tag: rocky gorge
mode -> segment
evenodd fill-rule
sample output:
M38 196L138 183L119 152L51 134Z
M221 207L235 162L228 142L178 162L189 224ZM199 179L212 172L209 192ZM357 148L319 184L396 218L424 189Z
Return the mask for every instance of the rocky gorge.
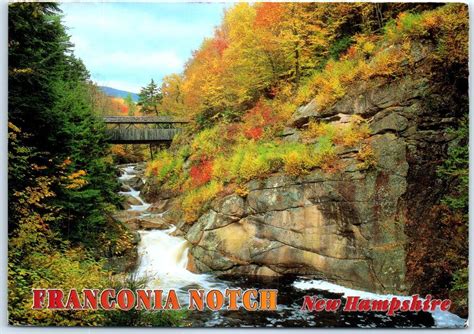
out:
M128 209L116 213L115 218L127 226L135 236L135 246L129 254L116 259L115 268L123 268L118 273L128 273L132 279L145 282L146 287L166 291L171 289L175 290L181 303L187 305L188 288L197 287L207 290L213 289L224 290L230 288L248 289L261 288L278 289L278 310L269 312L248 312L243 309L239 311L206 311L188 314L187 321L191 321L193 327L229 327L254 326L277 327L322 327L333 326L370 328L378 326L407 327L464 327L465 320L453 314L439 311L431 312L412 312L397 314L390 316L383 314L370 314L358 312L326 312L311 314L301 310L301 299L310 291L326 298L337 296L346 299L348 295L370 299L390 298L390 296L349 289L343 286L301 276L285 275L277 279L265 273L247 273L240 271L246 275L228 274L220 278L219 271L210 269L206 274L193 274L193 257L188 255L193 246L183 235L183 231L170 224L173 210L169 209L161 213L165 207L172 208L170 200L159 201L152 205L143 201L139 190L130 186L140 187L146 183L136 181L143 180L143 164L118 165L120 175L119 180L123 186L122 193L124 205ZM242 198L229 196L221 206L227 208L227 213L233 216L237 213L238 207ZM128 266L119 266L127 261ZM133 205L126 204L130 202L138 203ZM135 197L136 202L130 198ZM220 260L213 259L216 263Z
M246 183L247 194L233 194L214 200L207 211L192 225L182 220L179 206L174 205L173 195L165 192L156 198L145 191L145 196L154 201L153 211L163 214L164 221L177 227L175 234L182 236L190 242L188 269L194 272L222 275L280 276L288 274L308 275L366 291L406 294L412 290L412 279L407 276L407 263L410 259L417 232L406 228L413 222L437 219L429 214L430 208L435 205L446 192L446 184L437 177L437 168L446 157L448 147L453 138L448 129L455 124L463 109L455 86L446 90L445 81L426 59L431 51L430 45L421 45L413 50L413 62L405 67L404 74L391 80L381 77L355 84L346 95L331 107L320 110L314 100L296 110L282 135L284 141L300 141L302 132L310 121L338 124L349 122L352 115L359 115L369 126L370 136L357 146L337 150L339 169L330 173L317 169L306 175L294 177L280 173ZM361 164L359 156L363 144L371 147L371 164ZM454 80L456 85L464 86L467 82Z

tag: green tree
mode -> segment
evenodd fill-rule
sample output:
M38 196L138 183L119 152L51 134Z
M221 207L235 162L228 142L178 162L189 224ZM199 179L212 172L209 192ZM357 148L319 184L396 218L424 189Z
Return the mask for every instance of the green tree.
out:
M130 116L134 116L135 114L136 109L136 105L130 93L125 97L124 101L128 108L128 115Z
M138 105L140 105L144 114L154 113L157 115L159 115L158 107L161 102L163 98L160 88L156 84L152 78L150 84L142 88L139 94L139 98Z
M46 313L31 313L31 288L39 285L66 288L71 284L79 288L89 282L98 287L106 285L107 275L100 260L104 234L109 237L108 242L120 227L107 216L118 202L118 185L113 167L107 157L108 149L103 123L95 111L88 72L82 62L73 55L68 37L61 23L58 5L54 3L14 3L9 5L9 65L8 69L9 91L9 190L9 321L13 324L46 325L72 325L91 324L102 321L98 315L57 313L53 316Z

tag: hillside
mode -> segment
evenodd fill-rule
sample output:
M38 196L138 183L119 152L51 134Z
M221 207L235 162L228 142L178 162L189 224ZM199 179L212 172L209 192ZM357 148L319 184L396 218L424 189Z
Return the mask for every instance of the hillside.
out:
M166 217L191 244L189 268L194 271L238 275L280 276L288 274L311 275L363 290L396 293L429 293L454 299L459 311L466 312L467 224L467 150L462 148L466 141L467 93L467 6L457 4L440 5L400 4L328 4L258 3L253 5L239 4L227 11L213 38L206 40L189 61L183 74L165 79L163 104L192 117L193 123L187 133L176 139L170 150L164 150L148 164L147 197L159 208L166 208Z
M138 101L138 94L122 90L116 89L111 87L103 86L99 86L102 91L107 95L111 97L124 98L125 98L130 94L132 98L133 101L136 102Z

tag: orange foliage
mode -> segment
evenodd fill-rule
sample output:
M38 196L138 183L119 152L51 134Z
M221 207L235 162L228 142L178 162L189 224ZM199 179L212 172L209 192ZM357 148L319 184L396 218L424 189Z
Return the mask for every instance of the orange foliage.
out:
M284 6L280 3L272 2L265 2L258 5L256 9L256 16L254 24L256 28L271 28L275 26L282 18L284 14L285 10Z
M193 186L198 187L203 185L207 183L211 180L213 168L213 162L209 160L203 160L198 164L190 168L190 174Z
M213 46L221 56L226 48L229 46L229 43L226 36L224 31L221 29L216 29L214 38L213 38L212 42Z

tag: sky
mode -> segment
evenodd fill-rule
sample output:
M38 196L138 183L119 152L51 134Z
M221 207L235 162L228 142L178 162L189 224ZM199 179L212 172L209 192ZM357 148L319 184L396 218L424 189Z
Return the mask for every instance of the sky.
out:
M225 8L231 7L232 3L114 3L97 2L93 3L62 3L63 21L74 45L74 54L83 60L91 75L92 80L98 84L136 93L152 79L159 83L165 75L183 72L185 62L192 56L192 51L198 49L205 37L212 37L214 29L221 21Z

